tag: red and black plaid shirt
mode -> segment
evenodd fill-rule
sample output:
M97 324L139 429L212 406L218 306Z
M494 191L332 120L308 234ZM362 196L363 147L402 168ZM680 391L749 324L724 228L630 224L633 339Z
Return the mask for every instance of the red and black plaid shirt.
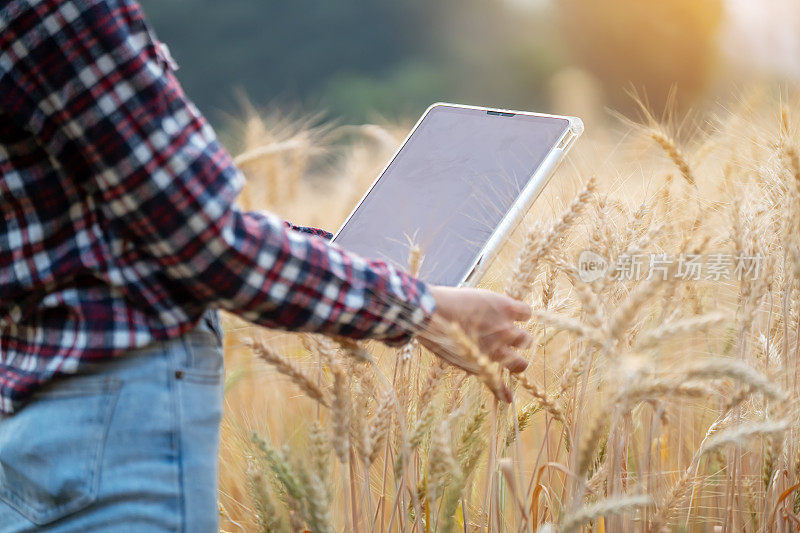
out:
M11 0L0 3L0 412L14 413L36 389L58 375L78 372L85 361L109 358L158 340L180 335L193 327L206 307L219 307L264 326L403 342L420 328L435 307L425 284L383 262L365 260L319 238L295 231L274 215L239 211L233 203L244 181L201 114L185 96L172 71L172 59L150 31L139 5L132 0Z

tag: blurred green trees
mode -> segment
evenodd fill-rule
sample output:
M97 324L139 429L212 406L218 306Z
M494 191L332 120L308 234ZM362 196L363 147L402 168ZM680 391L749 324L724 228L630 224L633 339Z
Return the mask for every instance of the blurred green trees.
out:
M236 89L241 89L257 105L275 104L309 113L328 111L331 116L348 121L371 120L375 111L389 118L418 116L433 101L447 100L480 105L570 113L598 107L603 99L592 87L602 86L606 102L614 107L626 102L624 88L645 89L652 103L660 107L672 85L677 85L682 103L703 92L714 70L717 50L716 38L722 17L722 0L361 0L224 0L140 0L160 38L168 43L181 68L178 75L188 94L213 121L237 109ZM585 92L564 81L587 79ZM574 72L576 64L584 75L554 76L560 72Z
M542 108L545 101L542 92L552 71L563 61L549 12L519 14L508 11L503 1L467 0L346 0L335 2L327 0L226 0L222 2L207 0L140 0L159 37L168 44L181 67L178 76L190 97L213 119L236 108L235 89L241 88L254 103L302 104L305 111L328 110L332 116L356 121L368 119L374 111L390 117L418 115L429 104L438 100L456 100L477 104Z
M386 0L345 0L337 2L322 0L224 0L176 0L165 2L157 0L140 0L160 39L167 43L181 68L178 75L187 92L204 111L213 113L217 109L229 110L234 105L233 88L243 88L249 97L258 103L270 101L307 102L313 107L322 104L324 87L330 80L389 75L397 66L423 54L428 46L424 3L417 0L398 2Z

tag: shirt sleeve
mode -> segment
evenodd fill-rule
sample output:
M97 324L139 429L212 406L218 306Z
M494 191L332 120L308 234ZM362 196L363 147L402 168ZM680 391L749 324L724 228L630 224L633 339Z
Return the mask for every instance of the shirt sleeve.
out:
M288 221L285 221L286 226L289 228L299 232L317 236L323 239L328 241L332 239L333 235L332 233L322 229L313 227L301 226L296 225Z
M0 10L0 92L4 105L38 139L59 166L102 204L103 212L113 230L130 241L136 249L153 258L170 281L163 298L177 301L189 316L196 316L207 306L223 308L264 326L402 343L421 328L433 312L436 305L426 284L382 261L367 260L326 241L290 228L282 219L268 213L242 212L233 204L244 180L196 107L185 96L164 53L146 23L139 5L132 0L20 0Z

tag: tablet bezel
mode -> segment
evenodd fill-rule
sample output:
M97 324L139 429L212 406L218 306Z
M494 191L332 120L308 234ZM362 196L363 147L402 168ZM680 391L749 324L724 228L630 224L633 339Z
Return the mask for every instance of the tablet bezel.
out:
M346 226L389 167L395 160L415 132L432 110L438 107L447 107L484 112L506 113L536 117L564 119L569 122L563 133L550 149L540 165L533 173L528 182L474 259L466 274L456 286L461 287L475 286L486 272L497 253L504 238L519 225L574 143L584 130L583 122L577 117L565 116L441 102L437 102L428 107L370 186L331 239L333 243Z

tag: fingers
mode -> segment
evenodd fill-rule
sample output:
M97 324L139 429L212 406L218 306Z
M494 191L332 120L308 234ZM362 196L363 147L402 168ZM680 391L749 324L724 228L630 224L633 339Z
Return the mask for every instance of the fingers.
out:
M533 337L526 331L512 325L501 331L485 337L481 339L481 347L485 350L492 351L500 347L505 346L513 347L522 350L530 349L534 343Z
M499 362L513 373L518 373L523 371L528 367L528 362L517 352L511 348L507 347L502 347L494 352L494 359Z
M508 298L509 302L510 302L508 306L509 312L513 321L527 321L531 318L532 314L532 310L530 306L520 301Z
M513 401L513 396L511 390L504 384L503 383L502 390L503 397L498 399L504 402L509 404Z
M530 334L523 330L519 328L514 328L512 331L509 343L510 346L523 350L531 348L534 342L533 338Z

